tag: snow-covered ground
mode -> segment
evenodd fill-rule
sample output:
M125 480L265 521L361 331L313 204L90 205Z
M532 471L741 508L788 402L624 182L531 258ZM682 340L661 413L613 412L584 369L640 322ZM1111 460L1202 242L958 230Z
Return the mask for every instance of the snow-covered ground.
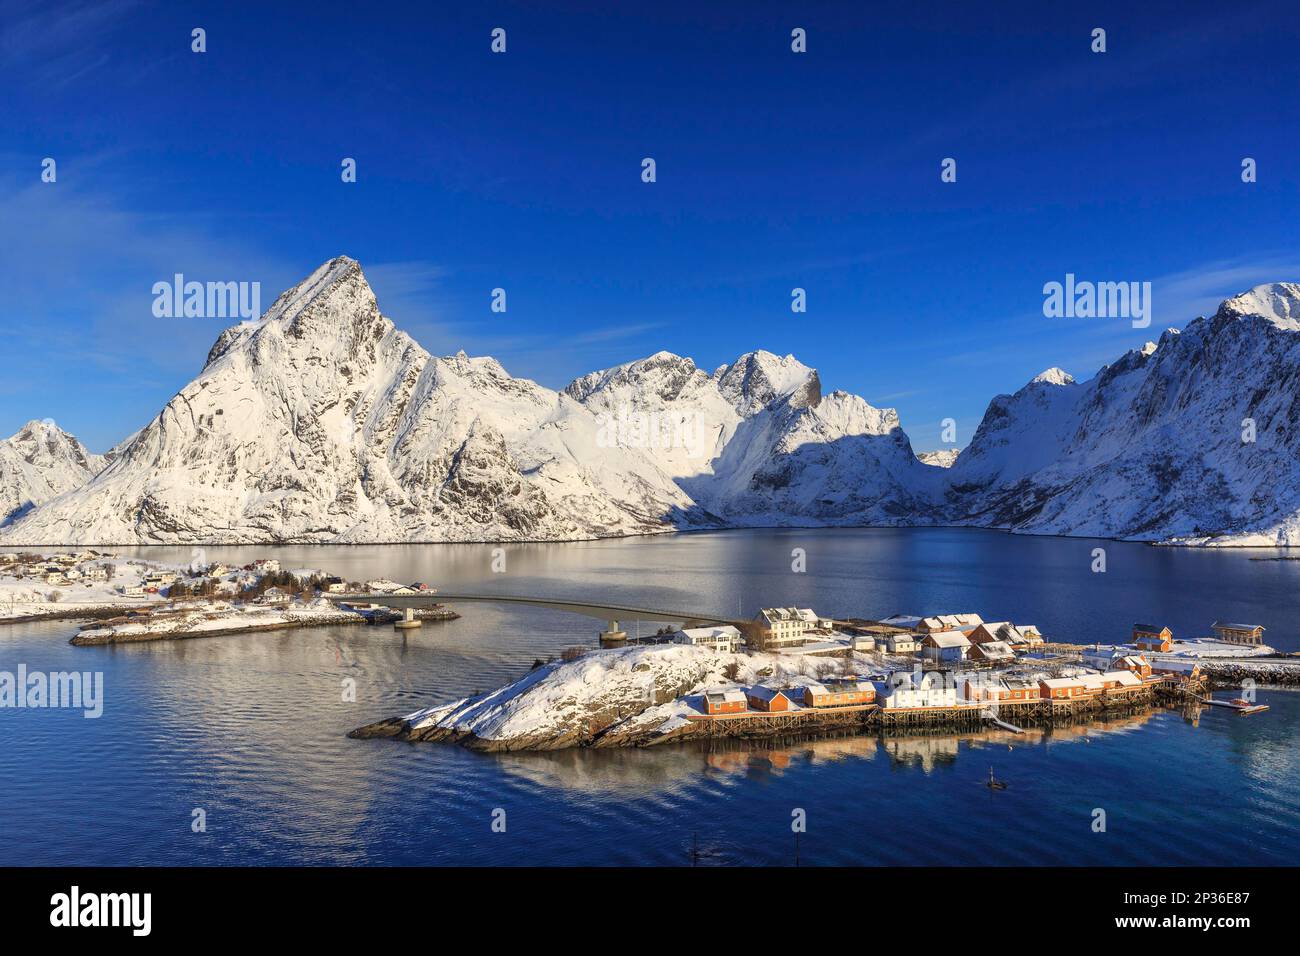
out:
M575 745L595 730L618 724L618 734L669 733L685 725L689 714L700 714L699 697L705 690L745 686L770 681L784 687L799 687L839 672L845 666L842 660L793 659L771 654L728 653L682 645L666 644L591 651L572 661L557 661L538 668L514 683L488 694L418 711L403 718L414 731L439 730L501 744L504 749L553 749ZM865 658L855 663L868 670L872 665Z
M114 577L110 580L95 582L76 581L51 585L30 575L20 579L0 569L0 620L41 616L75 616L80 612L92 612L109 607L148 608L166 600L159 594L126 595L119 589L140 585L147 570L164 569L163 565L109 559L98 563L116 566Z
M361 613L319 599L309 603L295 603L282 606L236 605L223 601L197 601L191 604L182 604L167 613L157 612L146 620L117 623L107 622L84 627L72 641L78 644L114 643L181 635L201 636L206 633L261 630L323 624L357 622L365 619Z
M260 571L211 565L201 568L101 554L90 555L44 554L41 561L30 561L34 554L0 558L0 623L36 618L109 618L83 628L73 643L86 644L181 634L231 630L249 630L365 620L365 614L335 604L321 597L287 599L282 603L265 602L254 596L264 575ZM173 599L170 585L156 576L170 574L188 589L206 581L213 584L219 593L207 598L183 594ZM327 576L322 570L303 568L287 572L301 582ZM58 567L78 577L49 584L46 569ZM109 575L104 581L91 581L87 575L99 570ZM416 615L422 618L441 615L430 610ZM141 592L147 585L156 593ZM248 592L248 601L239 598Z
M1192 657L1199 658L1243 659L1270 655L1278 653L1273 647L1266 645L1255 646L1229 643L1211 638L1203 638L1183 641L1179 640L1172 641L1170 652L1159 652L1138 650L1133 644L1111 645L1095 645L1103 650L1118 651L1127 654L1141 654L1149 660Z

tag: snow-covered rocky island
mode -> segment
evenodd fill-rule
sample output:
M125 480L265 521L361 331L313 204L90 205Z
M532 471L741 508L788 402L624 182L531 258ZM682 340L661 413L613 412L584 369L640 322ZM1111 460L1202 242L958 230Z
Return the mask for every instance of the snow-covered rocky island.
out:
M559 660L537 666L522 678L496 691L361 727L350 734L354 738L391 737L414 741L449 741L482 751L552 750L583 746L639 746L686 739L703 734L705 726L691 718L702 713L705 692L724 687L736 692L742 685L776 681L792 685L817 683L803 660L777 655L732 653L682 645L652 645L588 651L570 660Z
M1130 643L1085 646L1048 642L1033 625L985 621L977 614L897 615L881 620L828 620L805 608L763 608L751 624L682 629L636 640L631 647L571 648L557 660L535 662L529 673L500 689L365 725L349 733L354 739L391 738L414 742L452 742L480 751L552 750L577 747L639 747L711 737L764 737L925 727L992 728L1021 732L1023 727L1112 715L1163 704L1199 706L1210 701L1215 686L1243 690L1258 683L1300 683L1300 660L1277 652L1260 640L1263 627L1215 622L1215 637L1174 642L1170 630L1135 624ZM1268 709L1235 700L1215 703L1251 712Z
M396 620L398 613L378 605L338 603L325 596L334 593L384 590L383 584L408 593L425 586L387 582L351 583L316 569L282 570L276 559L261 559L239 568L216 563L180 565L134 559L120 560L110 553L88 550L50 554L15 552L0 554L0 624L53 619L89 620L70 641L77 646L185 638L313 626ZM413 613L419 620L451 620L459 616L443 606L433 606Z

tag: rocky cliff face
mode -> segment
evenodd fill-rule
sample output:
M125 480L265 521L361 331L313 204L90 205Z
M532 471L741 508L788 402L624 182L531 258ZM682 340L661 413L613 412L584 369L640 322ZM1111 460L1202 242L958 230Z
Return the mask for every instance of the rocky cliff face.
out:
M972 442L953 466L947 504L956 520L1024 532L1096 536L1206 544L1297 545L1300 535L1300 286L1287 283L1263 286L1224 302L1214 316L1194 320L1181 333L1170 329L1157 342L1129 353L1082 384L1057 370L1049 370L1014 395L994 398Z
M105 458L88 452L81 442L51 422L31 421L10 438L0 442L0 528L19 518L35 507L83 485L104 467Z

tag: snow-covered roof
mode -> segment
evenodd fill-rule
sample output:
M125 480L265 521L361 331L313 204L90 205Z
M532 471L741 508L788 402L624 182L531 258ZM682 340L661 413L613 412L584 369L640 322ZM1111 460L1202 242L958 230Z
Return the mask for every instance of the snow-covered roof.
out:
M724 626L688 628L683 628L678 632L694 640L710 640L737 639L741 636L739 631L734 625L722 625Z
M1052 689L1065 689L1080 686L1081 684L1086 686L1085 682L1079 678L1049 678L1041 680L1040 684Z
M986 657L1004 657L1009 658L1014 657L1014 653L1008 644L1003 641L991 641L978 645L981 654Z
M923 619L919 616L907 614L896 614L882 620L878 623L893 626L907 628L913 628L920 624Z
M1213 629L1217 629L1240 630L1244 631L1265 630L1264 626L1260 625L1250 625L1234 623L1222 622L1216 620L1212 626Z
M1127 670L1107 671L1103 676L1107 679L1118 683L1122 686L1141 686L1143 683L1142 679L1132 672Z
M925 639L925 644L939 648L953 648L968 647L972 644L967 636L957 631L946 631L928 635Z
M1200 665L1196 659L1177 659L1167 658L1152 661L1152 669L1156 671L1162 671L1176 673L1191 673Z
M741 691L737 689L714 689L705 691L704 695L710 702L715 704L724 703L744 703L746 700L745 694Z
M764 608L760 610L760 615L771 621L788 621L799 620L814 623L819 619L814 610L807 608L781 607L779 608Z
M786 696L785 692L781 689L759 685L748 688L747 692L748 696L763 700L769 701L774 699L778 696Z
M1020 690L1033 688L1038 686L1038 682L1028 678L1010 677L1002 678L1003 685L1012 690Z

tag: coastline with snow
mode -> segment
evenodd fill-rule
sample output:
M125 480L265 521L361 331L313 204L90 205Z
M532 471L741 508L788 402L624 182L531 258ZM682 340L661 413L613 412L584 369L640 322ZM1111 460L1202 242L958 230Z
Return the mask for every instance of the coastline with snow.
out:
M0 625L52 620L89 620L68 643L86 646L223 635L328 625L396 622L400 614L387 608L336 603L323 596L331 588L350 588L346 581L315 569L282 570L275 559L260 559L243 567L180 565L134 559L121 560L97 550L46 555L28 552L0 554ZM444 606L416 609L412 617L421 621L451 621L460 616ZM394 582L373 581L375 585L399 586ZM349 590L363 590L360 581Z
M1038 722L1073 721L1155 706L1160 693L1176 693L1181 681L1170 678L1127 679L1129 686L1064 702L1034 699L992 705L966 682L975 680L989 686L1005 678L1029 685L1064 675L1108 678L1079 663L1060 665L1026 656L1005 667L950 674L901 665L902 659L851 653L832 660L759 652L728 652L671 643L589 651L574 659L538 664L526 676L494 691L376 721L350 731L349 738L457 744L481 752L547 751L574 748L638 748L717 737L762 738L847 730L876 733L923 723L935 728L997 725L990 712L1013 713ZM935 680L953 685L935 696L936 703L918 702L896 710L871 705L823 707L803 703L805 691L825 692L827 685L843 688L901 686L911 693ZM756 688L780 688L789 705L780 713L739 712L709 719L704 697L738 693L752 698ZM1245 665L1247 675L1284 674L1278 685L1300 678L1300 660L1288 665L1270 658L1257 669ZM867 681L847 673L877 671L883 666L892 672ZM1240 664L1215 667L1228 687L1227 675Z

